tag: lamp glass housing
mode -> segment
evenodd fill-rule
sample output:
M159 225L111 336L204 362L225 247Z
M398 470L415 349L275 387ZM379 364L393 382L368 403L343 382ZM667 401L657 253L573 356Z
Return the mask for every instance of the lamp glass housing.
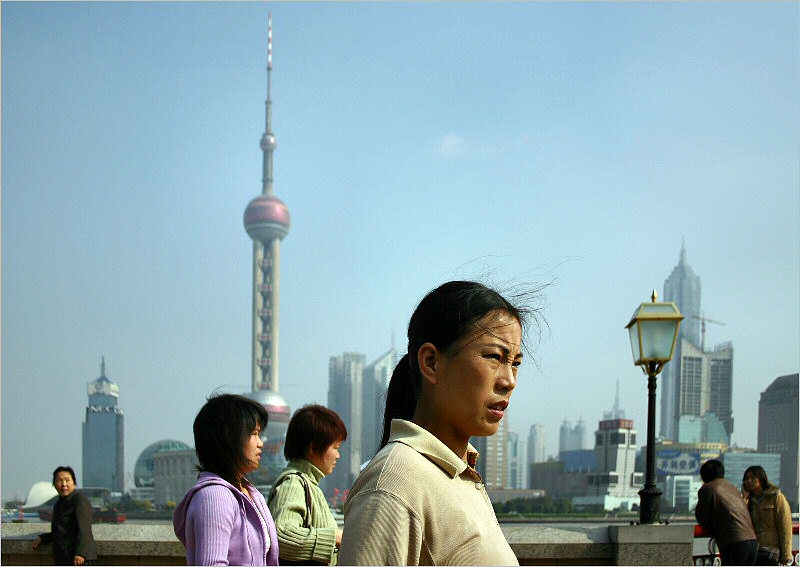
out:
M639 308L635 311L627 327L629 331L634 364L639 365L651 363L665 363L672 359L680 323L683 318L674 302L651 302L641 304Z

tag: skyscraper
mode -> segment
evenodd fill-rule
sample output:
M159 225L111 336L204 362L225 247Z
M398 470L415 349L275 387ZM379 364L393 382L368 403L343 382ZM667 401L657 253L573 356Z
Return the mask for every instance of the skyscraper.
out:
M676 348L672 361L666 364L661 376L661 393L660 436L667 439L677 439L677 425L679 413L676 406L680 397L680 375L681 363L680 358L682 339L690 345L700 346L699 321L693 317L701 314L701 280L687 263L685 246L682 244L678 263L664 283L663 301L675 303L684 318L681 322ZM696 376L699 384L699 370Z
M270 417L266 433L267 440L265 444L260 468L250 479L260 485L269 484L284 466L283 447L285 443L285 434L291 414L289 406L279 394L279 367L278 363L280 242L288 233L290 226L289 210L282 201L274 196L273 179L273 155L276 148L276 140L272 130L271 115L272 23L270 12L268 30L266 122L260 145L263 154L262 167L262 193L250 201L245 210L243 221L247 233L253 241L251 365L251 391L246 395L262 404L267 410Z
M347 427L348 437L340 449L340 458L334 471L322 484L324 492L331 494L336 487L341 491L348 489L360 471L361 465L372 458L378 450L382 434L384 409L388 384L397 361L397 352L393 347L366 366L364 353L346 352L339 356L331 356L329 365L328 407L337 412Z
M673 269L669 277L664 281L664 301L674 302L685 317L680 326L679 336L685 338L693 344L700 346L700 321L692 316L701 316L701 284L700 279L686 261L686 249L682 243L678 264Z
M705 352L706 356L708 372L709 396L707 407L704 413L713 413L723 424L728 435L729 441L734 429L734 420L732 412L733 364L733 347L731 342L724 342L714 347L710 352Z
M470 442L480 454L477 464L476 469L482 477L487 489L500 489L507 488L506 484L508 477L509 460L508 455L508 441L509 435L508 418L500 419L498 431L490 436L470 438Z
M526 453L523 448L523 441L520 436L516 431L510 430L508 433L508 447L507 451L508 457L508 476L506 482L506 488L513 489L524 489L526 486Z
M113 492L124 492L124 418L122 408L118 405L119 387L105 376L105 361L102 357L100 370L101 375L87 386L88 400L82 431L82 454L83 473L82 486L87 487L104 487Z
M330 492L334 489L345 490L350 488L359 472L363 456L362 451L362 444L366 433L362 425L363 411L363 379L365 359L364 353L346 352L341 355L330 357L329 370L328 407L338 413L348 430L348 437L340 449L340 458L334 471L326 480L325 492Z
M681 324L673 359L665 365L662 377L660 436L666 439L677 441L688 436L681 434L680 423L691 424L692 429L697 429L698 420L681 419L686 417L707 418L712 423L711 414L724 425L724 443L729 444L734 425L732 412L733 362L733 347L730 342L722 343L709 350L705 350L705 322L711 320L704 317L701 310L700 281L686 261L686 251L682 245L678 264L664 283L664 301L675 302L684 317ZM719 435L715 432L712 438L702 439L703 442L720 442ZM714 427L708 426L702 430L717 432Z
M546 459L546 449L545 428L545 424L534 424L530 426L527 445L527 464L529 465L536 462L544 462Z
M781 490L791 504L793 511L798 511L798 429L800 409L799 374L779 376L761 394L758 406L758 417L757 448L760 453L776 453L781 455Z
M544 462L546 459L546 449L545 428L545 424L534 424L530 426L527 443L523 482L523 488L532 488L531 483L531 466L533 463Z
M585 446L586 430L584 421L580 418L573 428L571 421L565 419L560 427L559 434L559 453L566 451L584 450Z
M393 347L363 369L362 392L362 405L363 409L361 426L363 433L361 462L372 457L378 451L383 429L383 418L388 384L397 361L396 351Z

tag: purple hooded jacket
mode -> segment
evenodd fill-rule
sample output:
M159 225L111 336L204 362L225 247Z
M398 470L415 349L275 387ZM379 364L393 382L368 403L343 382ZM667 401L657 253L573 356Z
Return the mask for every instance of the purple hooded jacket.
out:
M196 483L177 506L173 514L173 523L175 534L187 550L187 565L278 565L278 541L274 522L262 495L250 484L246 482L246 487L253 500L248 499L242 492L216 474L203 472Z

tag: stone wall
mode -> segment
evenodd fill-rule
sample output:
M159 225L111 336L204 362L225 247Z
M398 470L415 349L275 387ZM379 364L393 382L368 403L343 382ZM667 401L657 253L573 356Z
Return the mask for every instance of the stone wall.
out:
M502 528L521 565L692 565L693 526L643 526L611 525L607 522L553 522L549 523L501 523ZM101 565L185 565L185 550L173 533L171 524L125 524L95 524L93 529ZM53 565L50 547L45 545L35 553L30 547L37 534L48 528L46 524L2 524L2 565Z
M142 524L124 523L122 524L94 524L93 529L100 565L186 565L185 549L175 536L171 524ZM43 546L37 551L32 551L31 544L37 535L50 529L46 523L3 523L2 528L2 536L1 561L3 565L53 565L51 546Z

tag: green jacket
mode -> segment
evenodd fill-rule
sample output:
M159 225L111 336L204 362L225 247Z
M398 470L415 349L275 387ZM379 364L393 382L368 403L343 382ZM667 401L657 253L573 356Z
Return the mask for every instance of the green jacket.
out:
M792 557L792 521L790 508L787 500L778 487L772 487L763 491L760 499L751 494L747 499L748 510L749 510L760 547L770 547L780 550L780 562L787 563Z
M285 469L278 476L268 498L268 505L276 525L281 559L292 561L312 561L336 565L338 557L338 550L335 545L335 533L338 526L331 512L327 501L318 483L325 476L318 468L305 459L290 461ZM311 494L312 508L309 519L306 502L306 491L303 481L295 472L300 472L308 486ZM310 527L305 527L307 517Z

